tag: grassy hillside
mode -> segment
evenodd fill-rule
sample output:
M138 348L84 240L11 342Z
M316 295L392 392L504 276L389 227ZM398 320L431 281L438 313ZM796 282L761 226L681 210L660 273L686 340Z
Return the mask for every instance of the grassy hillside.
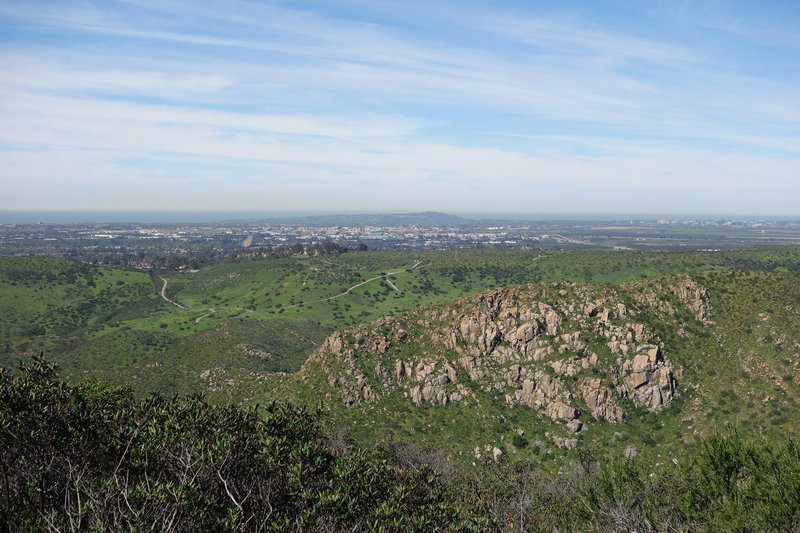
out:
M205 386L201 374L206 371L234 374L234 385L227 387L225 397L248 398L271 371L295 372L311 352L334 330L492 288L530 282L587 281L618 283L669 273L730 268L796 272L800 266L800 250L796 247L767 247L724 252L694 252L581 250L571 251L469 250L429 252L350 253L337 256L303 256L221 263L193 272L175 272L167 276L166 295L174 304L160 298L164 280L145 273L85 265L65 260L45 258L0 258L0 365L11 366L18 358L43 350L57 359L70 379L96 376L131 385L141 393L151 390L190 391ZM237 379L250 384L239 388Z
M34 339L57 339L88 336L104 328L117 326L129 320L156 312L164 306L147 274L91 266L67 260L41 257L31 258L0 258L0 346L3 352L11 350L21 341L28 341L36 348L47 341L42 340L37 343Z
M683 454L716 430L735 428L751 437L768 433L799 434L800 398L800 273L729 270L697 271L689 276L658 277L614 286L599 284L537 284L431 306L366 325L347 329L329 339L298 375L282 384L281 393L312 404L323 396L333 417L363 442L418 442L470 460L494 451L548 461L561 455L564 439L576 439L576 445L620 457L627 448L660 465ZM609 337L595 334L598 323L583 312L591 302L602 302L609 310L623 304L627 313L610 319L603 327L635 332L637 323L644 326L642 334L634 333L631 350L659 345L675 374L675 397L661 408L648 409L621 392L625 383L624 358L605 344ZM522 321L508 327L504 308L520 315L530 302L542 302L560 312L557 336L542 333L539 346L559 349L534 359L513 341ZM540 382L558 379L551 404L564 401L577 408L584 431L573 433L547 409L521 405L508 399L524 389L523 381ZM599 418L586 398L588 383L597 377L626 415L625 421ZM708 288L708 315L700 321L679 296L685 278L695 287ZM481 345L497 327L503 334L492 352ZM495 314L485 310L485 302L496 298L504 302ZM480 324L478 333L465 338L468 321ZM580 344L561 337L580 330ZM427 389L432 392L419 401L414 399ZM562 370L571 361L578 371ZM472 364L483 369L473 374Z
M419 253L360 253L219 263L196 272L173 272L164 279L144 273L43 258L0 258L0 365L7 368L43 349L61 368L68 385L43 374L38 381L0 368L3 428L2 466L26 484L5 486L5 500L22 502L16 509L37 509L28 498L42 483L50 520L69 521L78 492L112 504L95 507L92 516L129 520L116 499L128 489L115 476L120 468L145 483L132 503L143 527L157 527L160 510L189 509L152 493L139 457L163 452L165 488L181 482L215 510L192 510L212 521L227 516L232 530L240 516L221 495L214 470L199 472L197 485L185 484L167 461L185 456L187 439L195 439L191 452L254 459L264 443L287 442L243 429L236 421L243 412L253 424L274 423L278 433L297 416L326 428L314 437L325 460L337 467L318 478L286 466L286 452L257 456L297 481L319 481L313 496L300 498L314 512L297 520L329 520L332 507L350 525L354 516L336 487L381 473L391 486L410 478L437 497L437 513L419 529L434 530L444 509L453 527L482 531L533 530L792 531L800 524L797 465L800 400L800 247L766 247L725 252L469 250ZM71 480L49 467L65 458L92 469L93 479ZM310 410L276 407L290 419L276 418L275 399L325 409L324 419L306 417ZM13 519L35 530L42 516L21 514ZM377 523L392 512L383 502L369 509ZM270 513L261 499L252 498L247 513ZM131 393L91 381L97 378L132 388ZM190 399L152 399L152 390ZM301 523L288 514L274 529ZM136 437L143 419L151 426L147 437ZM367 503L382 494L366 483ZM42 473L25 478L10 468ZM302 440L295 451L308 452L309 444Z

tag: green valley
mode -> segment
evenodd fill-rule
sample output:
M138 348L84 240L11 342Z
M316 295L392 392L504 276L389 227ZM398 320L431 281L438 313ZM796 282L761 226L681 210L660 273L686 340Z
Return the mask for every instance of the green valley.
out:
M327 373L314 374L304 363L336 331L362 331L393 317L400 321L464 307L471 296L504 287L563 283L571 296L577 290L600 294L618 289L624 296L619 303L638 308L638 320L653 336L649 344L661 346L677 374L675 397L665 416L630 406L623 430L611 423L588 424L591 410L579 400L580 422L587 427L578 440L619 453L630 445L641 452L691 443L714 428L733 424L753 435L768 429L795 430L790 413L798 407L797 273L800 268L800 248L786 246L712 252L579 250L565 251L468 250L429 252L358 252L339 255L249 259L221 262L199 270L159 275L48 258L0 258L0 341L2 364L10 368L20 359L42 352L58 364L69 381L97 378L131 387L141 396L153 391L183 395L205 391L213 401L264 402L277 397L315 404L326 387ZM472 456L497 447L510 454L555 453L571 435L538 411L507 404L490 395L477 405L414 406L407 397L386 396L385 401L343 408L340 400L326 399L326 408L362 442L415 440ZM634 302L636 292L648 288L662 299L663 287L682 272L695 285L709 289L709 324L672 316ZM612 378L620 372L608 358L609 366L567 376L570 382L591 376ZM602 360L605 348L598 338L579 350L563 348L569 356L594 350ZM419 354L388 352L382 365L391 373L398 358L414 359ZM428 353L448 351L427 341L408 349ZM553 374L552 357L532 371ZM408 327L411 337L425 334L428 328ZM575 323L574 331L586 336L588 324ZM554 306L552 294L541 302Z

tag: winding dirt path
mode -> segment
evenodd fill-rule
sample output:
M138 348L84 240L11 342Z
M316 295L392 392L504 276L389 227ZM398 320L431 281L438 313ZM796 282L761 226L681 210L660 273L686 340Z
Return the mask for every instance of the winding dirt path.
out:
M209 312L199 317L195 320L195 323L199 323L201 319L202 319L209 316L214 313L215 313L215 310L213 308L209 308L208 310Z
M400 292L398 288L387 278L389 276L401 273L407 270L413 270L423 263L418 260L410 267L406 268L374 277L361 282L352 286L342 293L330 297L307 302L301 302L285 307L285 309L298 307L304 305L322 302L332 300L343 296L349 293L353 290L365 284L378 279L384 278L391 288L396 291ZM166 289L169 281L164 277L160 277L164 283L161 292L161 297L168 302L183 310L192 311L192 310L166 297ZM207 308L209 312L197 318L194 323L198 323L203 319L215 313L214 308Z
M164 283L161 290L161 297L166 301L170 303L183 310L192 312L192 310L166 297L166 291L168 284L168 280L163 277L159 277ZM216 312L212 307L206 310L210 311L209 312L199 317L195 321L195 323L199 323L201 319L202 319Z
M291 308L332 300L343 296L351 292L352 290L377 279L386 278L392 275L401 273L407 270L412 270L418 267L422 263L417 260L413 266L396 271L373 277L364 281L354 285L341 293L330 297L307 302L301 302L285 307L285 309ZM394 290L398 290L396 286Z
M166 301L176 306L181 309L189 311L189 309L166 297L166 291L168 283L167 279L163 277L160 277L164 282L163 286L161 290L161 297Z

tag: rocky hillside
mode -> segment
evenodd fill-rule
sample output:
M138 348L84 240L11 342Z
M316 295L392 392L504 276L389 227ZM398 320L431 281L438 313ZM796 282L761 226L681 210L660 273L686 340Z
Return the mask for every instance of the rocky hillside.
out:
M417 430L424 431L431 406L459 416L485 417L487 412L497 413L502 422L523 421L511 430L519 436L544 434L546 442L534 442L540 447L574 447L594 425L622 425L637 413L661 413L682 393L683 368L671 357L672 343L710 324L710 291L686 275L616 286L576 283L538 284L494 290L334 333L310 356L298 377L310 395L325 398L334 410L344 408L351 412L405 413L406 418L417 419ZM677 333L669 344L656 333L655 322ZM491 443L476 450L476 456L488 450L499 456L503 448ZM391 415L380 420L391 429ZM491 420L485 419L484 429L491 433Z

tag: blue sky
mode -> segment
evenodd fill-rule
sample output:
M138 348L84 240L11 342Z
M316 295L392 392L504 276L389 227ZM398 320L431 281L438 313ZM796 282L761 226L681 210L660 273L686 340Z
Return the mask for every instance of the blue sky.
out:
M211 2L161 0L36 2L0 2L0 210L110 210L394 212L435 210L458 213L546 213L800 216L800 2L634 2L359 2Z

